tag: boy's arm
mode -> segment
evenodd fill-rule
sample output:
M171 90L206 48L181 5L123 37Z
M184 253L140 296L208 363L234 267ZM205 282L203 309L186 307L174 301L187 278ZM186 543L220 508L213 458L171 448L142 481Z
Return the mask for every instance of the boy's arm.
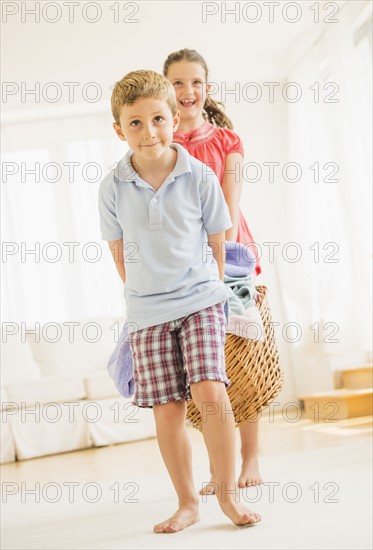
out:
M208 235L208 245L212 248L213 256L216 261L218 265L219 272L219 276L222 281L224 280L225 255L225 231L211 235Z
M237 152L228 154L226 158L225 171L223 177L221 186L229 211L233 226L226 231L226 240L235 241L237 240L240 213L239 208L239 204L242 187L243 161L243 157L240 153Z
M124 263L123 246L123 240L114 240L112 241L108 241L109 248L111 252L119 275L124 283L126 282L126 275Z

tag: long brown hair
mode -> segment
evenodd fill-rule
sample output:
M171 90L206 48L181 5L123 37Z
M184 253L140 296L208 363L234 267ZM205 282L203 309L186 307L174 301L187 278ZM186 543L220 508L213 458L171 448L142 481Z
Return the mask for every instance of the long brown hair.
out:
M232 121L228 118L224 111L224 105L220 102L215 101L207 94L203 110L203 117L216 127L233 129ZM197 51L185 48L175 52L174 52L169 55L164 63L163 69L163 73L166 78L170 66L174 63L185 61L199 63L204 69L206 76L206 82L208 79L208 68L205 60Z

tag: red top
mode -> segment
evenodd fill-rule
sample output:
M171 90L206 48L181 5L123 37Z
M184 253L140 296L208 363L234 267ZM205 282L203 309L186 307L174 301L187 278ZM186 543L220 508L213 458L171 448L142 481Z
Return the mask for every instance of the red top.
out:
M218 128L206 121L202 126L198 128L184 133L177 130L174 134L173 141L183 146L191 155L210 167L216 174L221 184L223 179L225 168L225 161L228 154L237 152L244 156L244 151L242 142L238 135L226 128ZM240 243L247 244L254 254L256 258L256 274L259 275L261 270L254 239L247 225L245 218L240 210L238 233L236 241Z

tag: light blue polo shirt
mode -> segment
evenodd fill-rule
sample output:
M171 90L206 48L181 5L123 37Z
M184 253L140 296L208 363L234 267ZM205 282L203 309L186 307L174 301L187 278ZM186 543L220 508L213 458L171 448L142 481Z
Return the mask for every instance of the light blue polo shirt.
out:
M124 291L127 308L127 321L132 323L136 330L177 319L228 299L228 291L219 277L217 264L207 243L207 236L224 231L232 227L230 216L218 179L198 160L192 157L181 145L171 144L178 154L175 167L157 191L137 174L129 161L134 152L130 149L113 171L102 180L99 191L99 206L102 240L123 240L126 277Z

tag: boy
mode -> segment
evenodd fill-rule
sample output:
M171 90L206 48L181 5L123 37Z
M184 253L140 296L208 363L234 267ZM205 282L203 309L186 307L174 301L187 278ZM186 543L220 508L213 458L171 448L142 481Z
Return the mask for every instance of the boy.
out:
M179 531L198 521L198 501L193 482L190 441L185 428L186 401L191 396L205 418L203 434L217 479L216 494L223 512L237 525L256 523L261 519L240 503L235 482L235 446L234 421L226 389L229 382L225 374L224 355L225 337L223 303L228 297L222 280L224 275L224 232L232 225L220 186L215 176L207 174L204 165L189 155L183 147L171 142L179 120L174 90L166 78L152 71L136 71L128 74L115 85L112 95L112 108L115 132L122 141L127 141L130 148L115 170L100 183L99 202L102 236L108 242L119 274L123 281L127 310L127 321L137 329L130 335L136 385L134 403L141 407L153 407L159 447L179 500L179 507L174 515L154 527L156 533L170 533ZM206 414L206 403L214 413Z

